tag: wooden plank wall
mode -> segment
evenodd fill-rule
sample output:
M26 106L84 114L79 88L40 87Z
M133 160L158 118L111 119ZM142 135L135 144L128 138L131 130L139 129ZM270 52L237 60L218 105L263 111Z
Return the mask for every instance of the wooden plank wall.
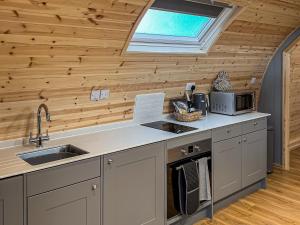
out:
M300 145L300 135L299 137L300 129L300 74L300 39L299 39L292 48L290 52L289 53L289 65L287 68L289 71L289 80L288 78L289 83L287 83L288 87L287 89L288 91L288 96L287 96L289 99L288 103L289 109L288 108L289 115L288 120L289 118L289 145L292 149Z
M236 89L253 89L259 91L260 82L266 66L275 50L290 32L300 25L300 2L292 0L225 0L246 7L245 11L235 20L221 36L208 55L154 55L144 54L125 56L120 54L133 26L148 1L146 0L0 0L0 140L4 140L28 136L29 131L34 127L35 120L34 113L40 103L45 102L51 111L52 121L49 127L51 132L123 120L131 118L135 94L165 91L167 98L165 111L168 112L168 99L182 95L186 82L195 81L199 91L207 92L218 71L227 70ZM108 100L96 103L89 101L90 92L93 87L110 88L111 96ZM250 85L250 80L253 76L258 79L257 85Z

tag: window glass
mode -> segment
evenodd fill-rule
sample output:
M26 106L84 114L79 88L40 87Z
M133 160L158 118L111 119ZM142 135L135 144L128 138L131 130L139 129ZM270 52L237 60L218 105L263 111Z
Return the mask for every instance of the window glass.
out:
M207 25L214 19L209 17L187 14L173 12L153 9L149 9L143 18L138 27L135 34L142 34L157 35L168 36L187 37L196 38L200 34L202 30L206 29Z

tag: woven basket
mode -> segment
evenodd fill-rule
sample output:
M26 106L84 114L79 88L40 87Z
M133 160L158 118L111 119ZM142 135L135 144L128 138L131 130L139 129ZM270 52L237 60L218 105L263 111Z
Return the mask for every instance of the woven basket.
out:
M190 122L194 121L199 120L203 117L201 112L197 111L197 112L188 113L184 114L176 113L175 111L174 116L177 121L186 122Z

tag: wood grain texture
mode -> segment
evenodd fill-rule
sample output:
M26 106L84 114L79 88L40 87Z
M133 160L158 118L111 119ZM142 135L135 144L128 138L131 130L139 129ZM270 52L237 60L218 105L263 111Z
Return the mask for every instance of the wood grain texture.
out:
M300 101L299 97L300 77L300 38L297 38L285 51L283 57L283 77L284 82L283 87L284 101L283 114L285 115L283 119L284 129L284 166L288 170L290 166L290 151L300 146L300 139L299 135L300 129L300 107L299 109Z
M132 29L149 0L70 0L66 1L54 0L1 0L0 6L0 140L29 136L29 131L35 129L35 111L42 101L48 105L53 119L49 127L50 132L59 131L123 120L132 118L134 99L137 94L162 91L166 93L165 112L170 112L168 100L182 95L186 82L195 81L197 85L197 91L208 92L212 81L218 72L224 70L229 72L234 88L239 90L252 89L259 92L261 79L267 64L278 46L290 32L300 25L299 6L298 1L288 0L226 0L226 1L246 8L223 33L207 55L184 55L138 54L125 55L121 54ZM100 102L90 102L89 97L92 87L109 88L111 92L110 99ZM256 77L258 81L254 86L250 84L251 77Z
M293 225L300 224L300 178L300 148L291 152L291 166L290 171L285 171L274 167L274 173L268 176L268 187L241 199L237 202L224 209L217 211L213 220L203 220L193 225Z

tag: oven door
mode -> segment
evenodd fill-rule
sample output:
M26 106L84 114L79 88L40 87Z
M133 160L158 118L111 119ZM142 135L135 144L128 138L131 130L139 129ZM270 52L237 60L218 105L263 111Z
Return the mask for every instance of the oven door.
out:
M235 94L235 114L240 114L253 111L255 106L255 96L254 92L249 92L247 93Z
M192 156L193 157L183 159L170 163L167 164L167 217L168 221L172 221L172 223L181 219L181 215L179 211L179 198L178 181L177 176L178 178L178 172L176 168L177 168L183 164L192 160L197 160L203 157L211 157L211 151L207 151L207 152ZM208 162L210 181L212 181L212 176L211 169L212 163L210 158ZM204 203L208 201L200 201L200 206ZM210 183L211 187L212 183Z

